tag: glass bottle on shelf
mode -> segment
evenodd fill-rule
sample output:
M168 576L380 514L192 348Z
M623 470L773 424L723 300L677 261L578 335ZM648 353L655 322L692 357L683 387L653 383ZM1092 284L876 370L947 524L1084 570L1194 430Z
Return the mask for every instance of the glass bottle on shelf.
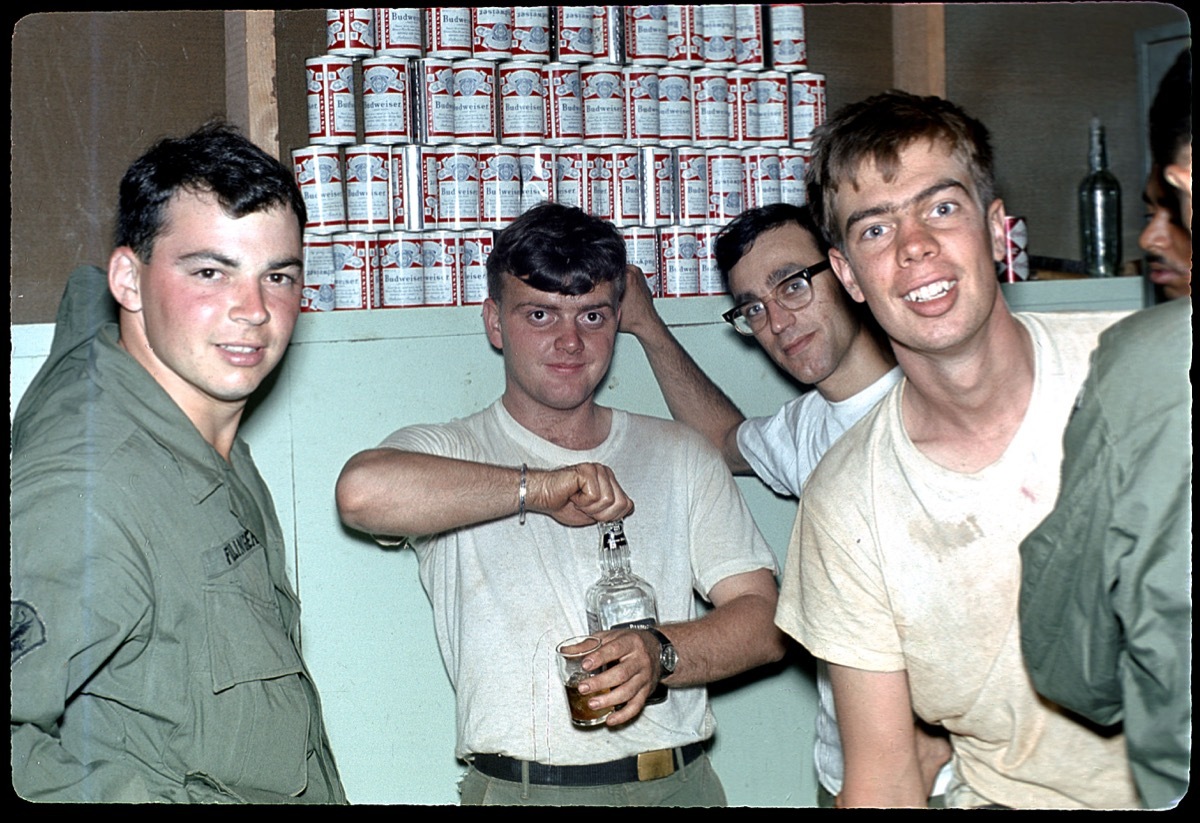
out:
M622 520L598 523L600 534L600 559L601 577L586 591L586 609L589 632L626 628L637 629L657 626L657 610L654 590L650 583L632 573L628 543L624 533ZM660 703L667 698L667 689L661 682L646 703Z
M1089 172L1079 186L1080 225L1083 262L1086 270L1091 276L1110 277L1118 275L1121 263L1121 220L1120 187L1118 179L1108 170L1104 130L1098 118L1093 118L1090 127Z

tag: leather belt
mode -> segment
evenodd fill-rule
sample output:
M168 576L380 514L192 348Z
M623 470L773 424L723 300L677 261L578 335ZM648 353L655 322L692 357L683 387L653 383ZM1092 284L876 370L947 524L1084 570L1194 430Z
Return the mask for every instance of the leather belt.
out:
M669 776L676 771L675 749L661 749L603 763L559 766L528 762L528 780L529 784L565 786L597 786L653 780ZM523 761L500 754L476 754L472 762L475 768L485 776L516 782L523 782ZM684 765L688 765L703 753L703 743L693 743L680 748Z

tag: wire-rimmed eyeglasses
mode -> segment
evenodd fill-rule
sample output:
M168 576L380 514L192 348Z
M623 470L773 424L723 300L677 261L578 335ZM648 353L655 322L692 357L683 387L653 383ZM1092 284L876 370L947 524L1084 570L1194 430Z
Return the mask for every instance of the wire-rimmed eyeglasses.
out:
M750 336L763 329L768 321L767 303L774 301L781 307L793 311L803 309L812 301L813 291L811 284L811 277L831 267L828 258L787 276L774 286L766 297L743 303L724 313L721 317L733 326L739 334Z

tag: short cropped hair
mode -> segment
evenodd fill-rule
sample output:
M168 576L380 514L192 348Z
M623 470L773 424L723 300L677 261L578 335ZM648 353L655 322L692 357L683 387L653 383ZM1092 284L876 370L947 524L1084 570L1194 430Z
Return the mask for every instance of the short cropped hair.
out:
M306 221L306 207L292 173L279 161L254 144L227 123L214 120L186 137L161 139L130 166L120 184L115 240L116 247L129 246L144 262L150 259L156 237L164 228L166 205L177 192L212 193L226 212L236 218L280 206L292 209L302 232Z
M749 251L759 236L780 226L795 224L811 234L822 256L828 256L829 247L816 223L808 206L799 206L783 203L776 203L744 211L721 230L714 244L714 257L728 289L730 272Z
M1192 141L1191 111L1192 98L1191 79L1191 48L1182 51L1161 81L1149 112L1150 146L1153 161L1162 169L1177 162L1179 152Z
M982 205L986 207L995 197L993 155L987 128L953 103L935 96L918 96L895 89L844 107L827 123L818 128L814 134L813 155L806 173L808 196L817 221L830 245L840 248L844 241L833 210L834 196L842 184L855 184L855 175L864 160L872 159L883 179L890 181L898 171L900 152L919 139L944 141L968 169Z
M585 295L604 282L614 282L617 303L623 298L625 286L626 248L621 235L613 225L574 207L548 202L529 209L498 234L487 262L489 296L499 303L503 290L504 278L511 275L539 291L568 295Z

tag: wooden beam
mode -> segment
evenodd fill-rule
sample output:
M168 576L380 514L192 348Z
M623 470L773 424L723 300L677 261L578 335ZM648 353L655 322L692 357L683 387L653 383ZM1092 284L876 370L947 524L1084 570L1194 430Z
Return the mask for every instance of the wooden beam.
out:
M229 121L240 127L248 138L273 156L279 157L279 120L276 75L275 15L273 11L226 11L225 16L226 73L226 115Z
M945 16L943 4L911 3L892 6L893 36L893 83L895 87L916 94L946 96L945 57Z

